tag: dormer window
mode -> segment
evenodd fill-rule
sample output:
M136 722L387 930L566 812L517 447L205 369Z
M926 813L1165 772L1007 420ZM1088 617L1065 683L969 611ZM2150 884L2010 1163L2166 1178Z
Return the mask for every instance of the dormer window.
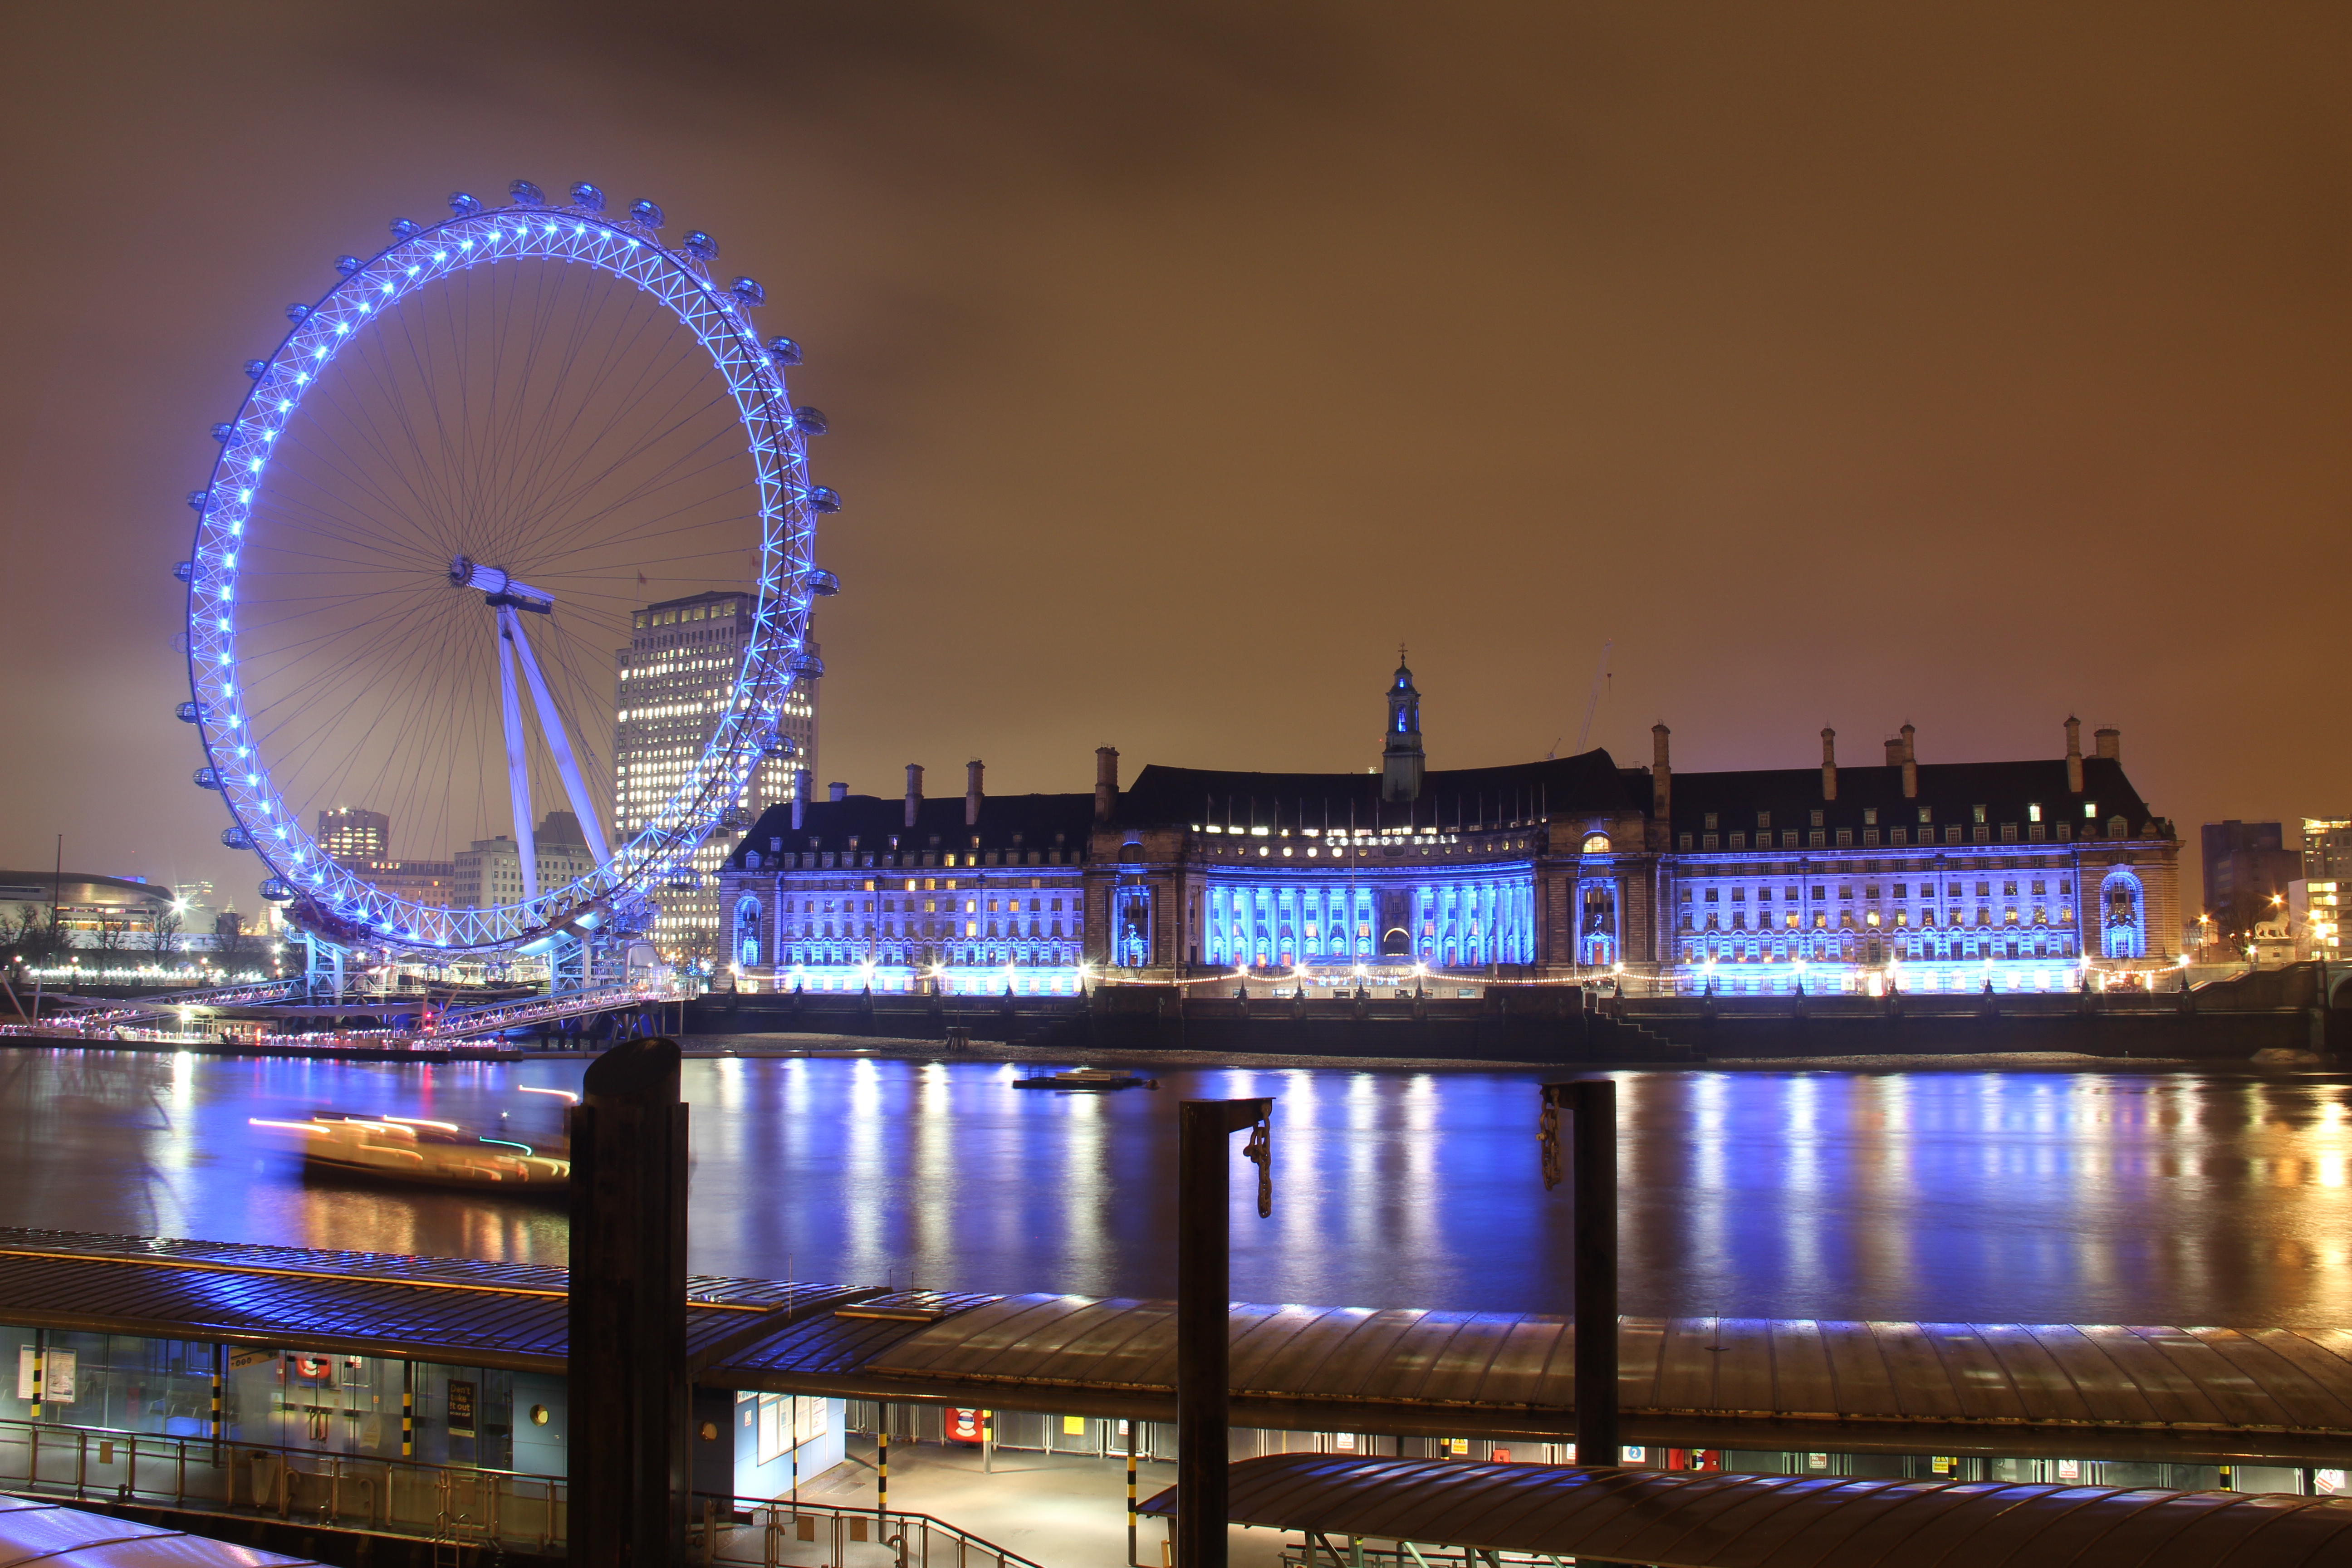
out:
M2031 803L2028 809L2029 822L2039 823L2042 821L2042 808L2039 803Z
M1864 826L1876 826L1878 822L1878 816L1877 809L1874 807L1864 807L1863 814L1863 818Z
M1974 805L1972 808L1972 819L1975 824L1981 825L1987 823L1987 807L1982 805Z
M1717 814L1714 812L1704 813L1704 827L1712 831L1717 827Z

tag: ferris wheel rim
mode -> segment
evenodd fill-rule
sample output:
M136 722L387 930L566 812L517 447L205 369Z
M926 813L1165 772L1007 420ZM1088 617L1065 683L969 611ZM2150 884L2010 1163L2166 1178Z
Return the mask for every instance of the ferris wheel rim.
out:
M247 363L251 381L203 489L189 498L199 515L186 573L188 700L180 715L194 723L205 759L194 782L221 794L232 822L223 842L251 849L265 867L264 897L304 908L304 924L349 943L443 954L534 949L561 932L584 933L682 872L774 743L785 700L801 679L814 575L814 516L832 495L809 482L805 442L789 399L779 357L761 346L748 313L762 296L746 279L721 289L706 264L713 252L699 233L668 247L639 216L609 217L597 200L562 205L522 201L493 209L471 203L433 226L396 222L394 242L352 268L312 305L289 311L294 324L267 358ZM639 286L693 336L726 384L752 467L761 534L751 627L723 710L699 758L647 820L592 871L525 900L483 909L432 905L386 890L330 857L279 793L238 694L236 562L274 443L339 354L406 297L476 267L510 259L577 261Z

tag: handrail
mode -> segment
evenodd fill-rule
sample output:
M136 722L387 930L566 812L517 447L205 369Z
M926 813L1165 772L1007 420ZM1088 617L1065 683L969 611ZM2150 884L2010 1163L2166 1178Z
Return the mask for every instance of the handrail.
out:
M317 1528L556 1551L568 1542L568 1484L563 1477L389 1457L332 1453L308 1447L0 1419L0 1492L167 1506L176 1510L231 1517L296 1519ZM934 1515L854 1503L695 1493L699 1562L783 1568L790 1546L816 1544L826 1568L843 1568L848 1545L867 1542L895 1552L895 1568L924 1568L933 1533L953 1549L958 1568L1040 1568L1039 1564Z

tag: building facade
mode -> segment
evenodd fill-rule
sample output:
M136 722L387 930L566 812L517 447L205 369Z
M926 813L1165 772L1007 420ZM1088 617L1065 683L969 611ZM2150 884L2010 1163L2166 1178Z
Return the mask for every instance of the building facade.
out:
M450 886L455 907L490 908L520 901L527 896L519 846L513 838L502 835L475 842L454 857ZM594 871L595 861L577 816L570 811L549 811L534 830L534 860L539 891L563 885Z
M1906 725L1871 766L1841 765L1827 730L1819 768L1675 774L1662 724L1648 769L1621 767L1605 752L1486 769L1429 770L1411 670L1400 668L1391 684L1381 766L1354 773L1267 773L1147 766L1122 790L1116 751L1098 751L1094 795L1029 796L1031 817L993 817L974 777L962 826L920 797L918 769L904 805L857 796L808 808L803 828L773 810L740 845L722 880L739 965L759 984L861 984L869 963L896 987L935 979L954 989L1057 988L1092 976L1203 983L1243 975L1334 990L1430 981L1559 980L1622 974L1677 989L1740 992L2071 990L2095 970L2144 974L2179 959L2179 841L2124 774L2117 731L2101 729L2087 756L2072 719L2063 756L2022 762L1921 763Z
M317 843L331 858L347 865L384 861L390 858L390 819L387 814L354 807L342 807L317 812Z
M2257 925L2283 922L2288 884L2308 875L2303 846L2287 844L2283 823L2232 820L2202 824L2200 837L2204 908L2217 939L2230 949L2241 948L2253 937Z
M899 799L852 795L836 784L826 802L772 805L736 846L715 879L726 925L726 968L734 984L746 989L1073 994L1082 982L1087 858L1094 823L1094 796L1080 795L986 795L981 762L969 763L964 796L926 799L920 765L908 766L906 794Z
M752 631L756 600L745 593L714 592L652 604L633 613L631 644L615 655L614 840L624 841L643 828L701 755L730 696ZM716 958L722 949L717 875L738 837L764 806L804 798L816 763L818 647L810 642L798 680L779 721L780 744L759 764L740 800L693 857L694 879L661 892L653 936L657 946L672 960Z

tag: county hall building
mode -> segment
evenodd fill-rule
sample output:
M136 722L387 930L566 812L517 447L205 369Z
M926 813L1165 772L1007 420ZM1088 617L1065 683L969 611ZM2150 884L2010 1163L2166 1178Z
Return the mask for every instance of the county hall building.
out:
M1380 766L1359 773L1267 773L1148 766L1121 789L1115 751L1098 751L1094 793L987 797L975 763L962 799L925 800L915 767L903 800L858 795L769 810L736 848L720 876L738 984L758 988L1071 994L1092 977L1208 981L1242 973L1322 988L1623 976L1675 989L1759 994L1848 990L2056 990L2080 985L2086 968L2142 973L2177 959L2179 840L2125 776L2116 731L2099 730L2088 756L2070 718L2063 756L2023 762L1921 763L1906 724L1872 766L1840 766L1827 730L1819 768L1675 774L1662 724L1649 768L1621 768L1605 751L1486 769L1428 770L1412 674L1401 666L1391 681Z

